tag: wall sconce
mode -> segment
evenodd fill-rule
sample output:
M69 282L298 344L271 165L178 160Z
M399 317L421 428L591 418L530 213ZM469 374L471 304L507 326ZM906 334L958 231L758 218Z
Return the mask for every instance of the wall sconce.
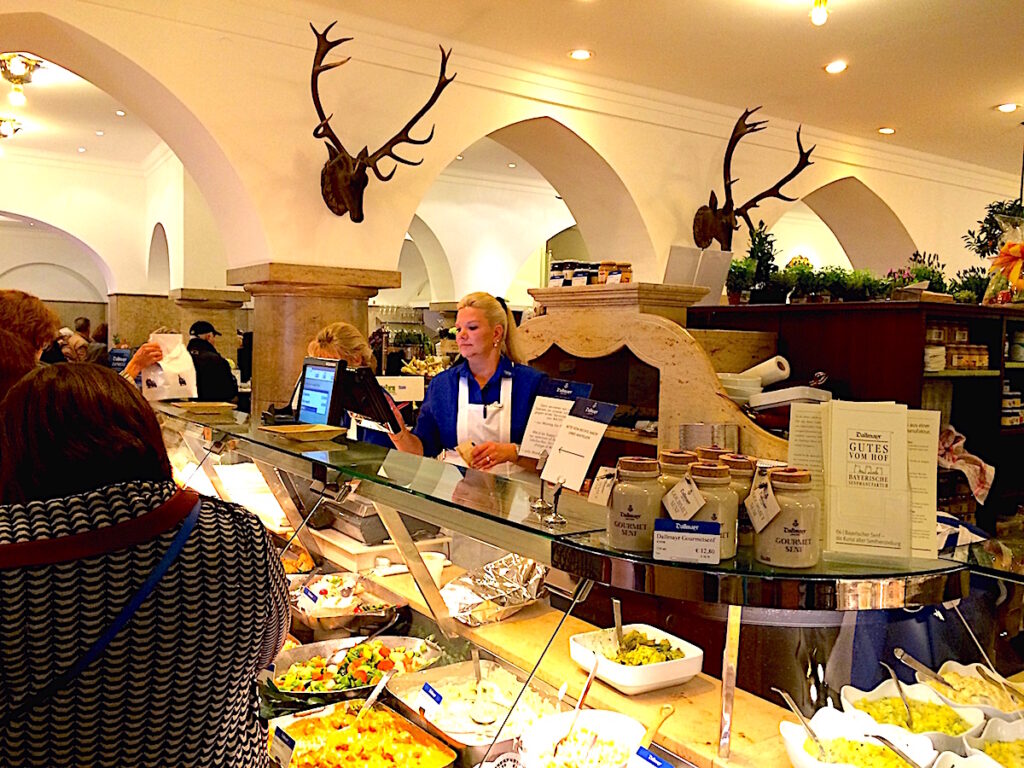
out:
M12 117L2 117L0 120L0 139L10 138L16 133L21 130L22 126L18 120Z
M827 22L829 14L827 6L827 0L814 0L813 6L810 15L811 22L816 26L822 26Z

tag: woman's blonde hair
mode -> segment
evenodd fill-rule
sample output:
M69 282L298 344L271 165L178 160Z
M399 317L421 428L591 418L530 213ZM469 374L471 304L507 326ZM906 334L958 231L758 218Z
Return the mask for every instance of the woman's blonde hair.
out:
M307 354L312 357L360 360L359 364L373 368L377 365L375 356L365 337L355 326L343 321L339 321L328 325L320 330L314 340L309 343L307 350Z
M502 353L515 363L524 363L518 349L518 339L517 328L514 317L503 300L500 300L486 292L475 292L466 295L458 302L458 309L469 308L475 308L481 310L488 323L494 326L501 325L504 330L501 346Z

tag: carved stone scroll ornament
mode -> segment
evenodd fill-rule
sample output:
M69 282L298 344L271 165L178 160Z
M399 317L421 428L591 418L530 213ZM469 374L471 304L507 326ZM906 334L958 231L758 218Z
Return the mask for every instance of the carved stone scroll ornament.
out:
M377 179L385 183L393 177L399 163L414 166L424 162L410 160L396 154L396 148L401 144L426 145L434 136L434 126L424 139L411 138L409 132L434 104L445 88L455 79L455 75L446 76L446 67L452 51L441 48L440 72L433 92L425 104L404 126L401 130L374 152L370 152L365 146L354 155L347 151L330 124L333 114L327 116L321 104L319 92L319 77L324 72L348 62L351 56L325 65L324 60L327 54L336 47L353 39L348 37L330 40L327 35L337 22L333 22L321 32L309 24L318 40L311 75L311 89L313 102L320 122L312 133L316 139L324 139L328 152L328 159L321 172L321 191L326 205L335 215L344 216L347 212L353 222L360 222L364 220L363 201L364 191L368 183L368 170L372 170ZM387 157L397 164L387 173L382 173L378 164Z
M804 151L801 139L801 125L796 134L799 157L794 168L773 186L757 195L739 207L735 206L732 187L736 180L732 178L731 165L733 155L737 145L744 136L764 130L768 120L748 121L752 114L762 107L744 110L734 127L724 157L725 202L719 207L716 193L711 191L708 205L702 206L697 210L693 224L694 243L700 248L708 248L713 240L717 240L722 250L731 251L733 232L739 228L739 219L743 220L752 232L754 228L748 213L763 200L774 197L791 203L797 199L782 194L781 189L812 163L810 157L816 145Z

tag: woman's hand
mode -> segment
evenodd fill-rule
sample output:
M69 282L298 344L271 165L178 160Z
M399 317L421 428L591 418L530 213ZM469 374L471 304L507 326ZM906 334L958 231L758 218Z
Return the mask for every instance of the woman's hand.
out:
M400 428L398 432L390 435L392 441L396 449L402 452L423 455L423 445L419 438L408 428L400 411L400 410L390 397L388 397L388 402Z
M506 443L485 442L474 446L473 453L472 469L487 470L506 462L516 462L518 458L518 452L514 444Z
M125 372L129 378L133 379L144 369L158 362L162 359L163 354L159 344L151 341L141 345L125 367Z

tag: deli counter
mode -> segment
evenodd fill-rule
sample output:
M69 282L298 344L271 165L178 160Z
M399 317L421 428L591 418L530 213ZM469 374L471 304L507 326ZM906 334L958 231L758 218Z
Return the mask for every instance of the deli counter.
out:
M797 570L767 567L742 546L736 557L714 565L676 563L612 549L606 542L607 509L566 490L553 508L538 505L540 478L527 472L498 476L345 439L302 441L270 433L233 411L204 413L160 403L157 410L178 481L244 505L259 515L290 559L299 550L312 561L293 569L293 618L317 601L317 574L329 574L406 610L399 623L382 631L424 638L438 653L428 669L414 672L428 682L401 701L401 674L390 679L381 700L412 721L462 765L532 766L625 764L641 755L652 766L789 766L786 738L804 744L802 735L784 737L779 723L797 723L773 688L788 692L806 716L823 709L843 709L850 690L874 690L886 675L877 662L894 664L893 647L926 648L925 665L988 660L1008 677L1019 670L1016 637L1021 626L1019 577L975 551L950 552L941 559L861 562L825 558L815 567ZM444 719L422 693L440 690L447 669L471 676L475 656L512 674L512 701L497 707L486 748L472 749L437 725ZM602 656L615 640L609 617L613 601L621 601L625 632L636 628L642 641L679 654L655 675L645 675L642 662L622 680ZM296 620L292 625L300 648L370 633L375 626ZM569 729L568 721L547 725L583 694L587 703L568 749L582 752L576 763L543 756ZM511 574L516 588L458 601L454 594ZM296 721L294 702L277 710L270 701L272 756L276 737ZM536 720L509 716L535 693L555 708ZM317 761L312 752L295 766L350 764ZM633 753L641 734L654 741L649 750ZM506 739L518 718L521 731ZM536 746L552 731L551 745Z

